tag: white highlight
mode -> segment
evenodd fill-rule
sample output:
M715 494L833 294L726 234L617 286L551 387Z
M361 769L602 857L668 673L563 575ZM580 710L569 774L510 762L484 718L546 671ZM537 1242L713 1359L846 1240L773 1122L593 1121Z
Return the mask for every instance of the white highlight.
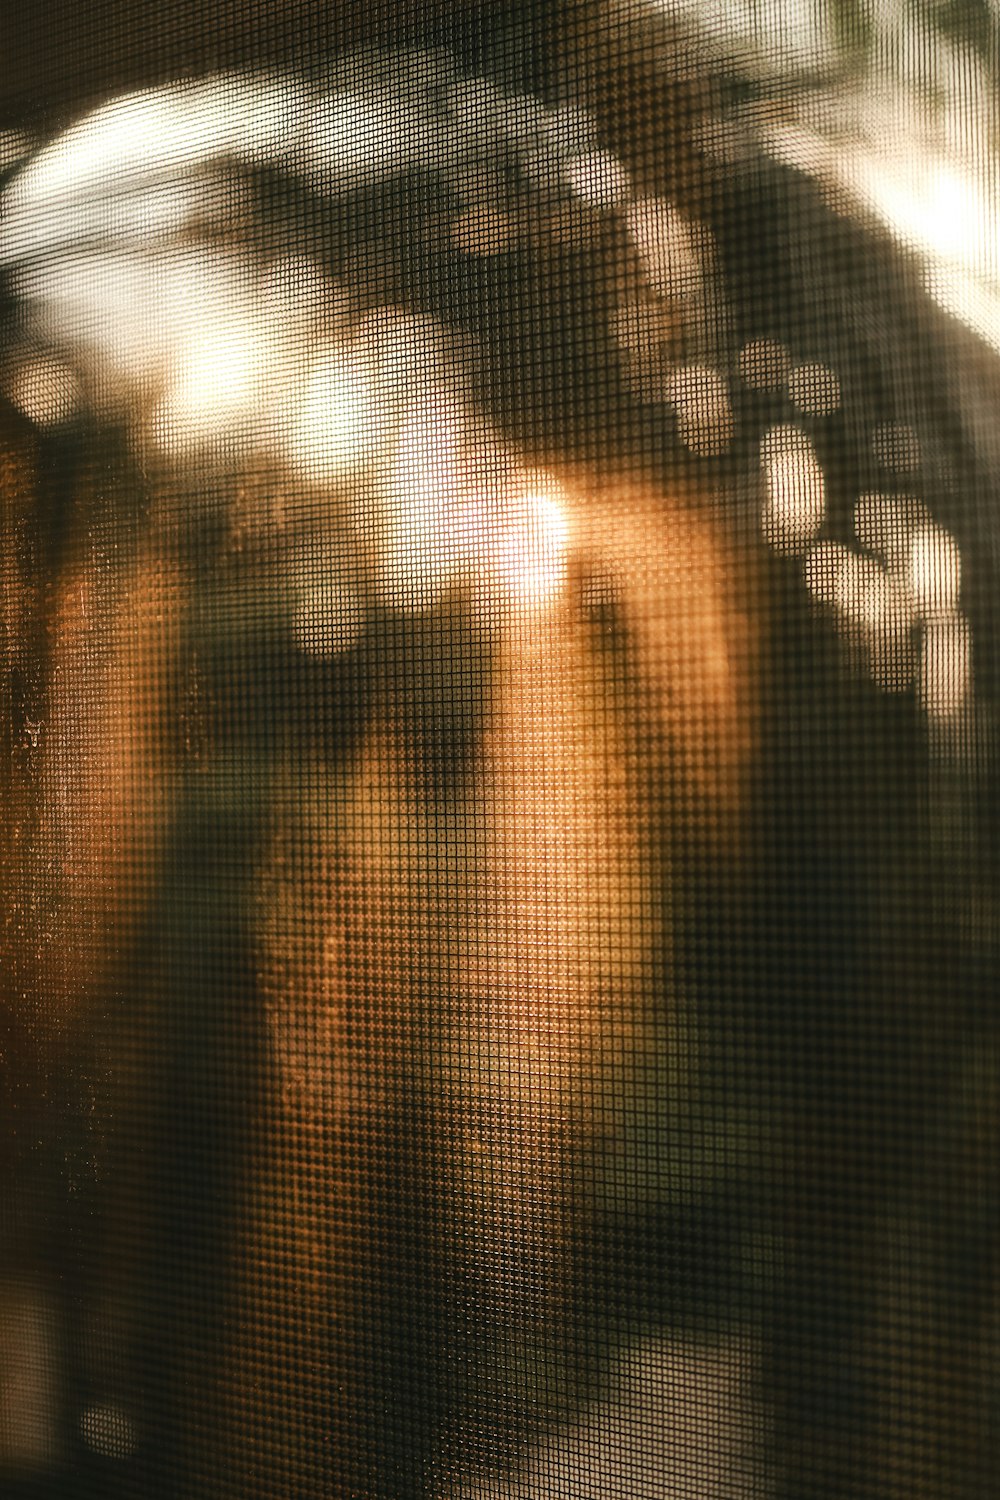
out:
M806 557L805 578L807 585L816 598L839 609L850 620L860 623L868 623L880 613L876 601L883 591L886 574L876 560L854 552L842 543L826 540L816 545Z
M5 226L0 233L0 258L9 258L71 239L82 240L93 232L93 213L140 189L149 201L143 211L156 214L156 197L173 178L172 192L198 183L198 169L223 156L246 161L277 159L287 153L298 136L309 95L292 81L232 74L220 79L180 83L117 97L89 114L41 150L10 185Z
M516 493L509 513L505 518L509 524L497 547L500 577L512 597L526 607L532 608L550 605L566 585L568 568L569 523L560 492L542 479L527 477L523 491Z
M667 381L665 395L676 409L680 438L690 450L703 457L719 456L728 450L734 438L734 419L727 386L724 378L719 371L707 366L693 365L675 370Z
M631 190L629 175L621 162L611 152L599 150L568 159L563 170L563 180L575 195L598 209L608 210L620 206L628 200Z
M908 563L909 579L916 607L926 616L938 616L952 612L957 608L961 577L961 561L955 540L941 528L934 526L924 526L914 534L909 542Z
M465 459L462 413L445 392L430 392L403 423L380 502L377 526L379 534L379 593L387 606L409 613L433 608L457 583L464 559L461 541L463 511L467 508L470 477Z
M826 504L823 472L811 440L802 430L790 424L779 424L769 429L761 440L760 457L765 486L765 492L761 523L764 536L775 550L794 553L803 549L818 533L824 521Z
M17 287L40 333L88 377L98 407L114 406L136 416L139 396L154 396L165 404L156 425L169 445L171 421L198 427L197 413L203 408L205 423L232 419L237 409L252 406L253 372L259 372L265 349L272 365L277 355L270 316L261 326L261 291L252 268L235 255L202 248L94 253L41 262L18 274ZM230 379L238 389L227 398L223 388ZM187 447L196 433L191 431L181 445Z
M841 630L848 640L862 649L867 666L874 680L886 691L903 691L912 684L914 669L913 646L914 612L905 585L875 558L857 553L839 543L825 540L812 548L806 559L804 573L806 584L817 599L835 608L840 617Z
M427 123L412 111L401 108L400 100L387 90L370 93L343 91L324 97L314 108L304 143L303 163L313 175L335 187L355 181L391 176L428 152Z
M329 659L352 650L364 633L366 614L361 598L356 592L331 580L320 580L315 586L302 589L294 621L295 642L303 652L316 658Z
M766 5L757 0L657 0L659 7L669 14L684 18L728 58L743 56L758 71L786 74L790 68L817 69L821 64L837 59L837 41L830 18L829 5L823 0L769 0Z
M849 195L864 212L874 213L901 243L918 253L923 263L925 287L944 309L962 320L994 348L1000 351L1000 178L988 150L973 157L966 149L928 132L926 103L919 94L877 84L857 102L847 130L825 133L823 126L783 120L766 128L765 136L774 154ZM955 111L968 129L967 111Z
M5 384L6 393L11 400L30 421L41 427L55 426L71 418L77 410L81 401L79 383L73 371L61 360L48 356L42 356L19 366Z
M380 419L378 396L368 364L360 347L331 347L324 349L314 361L282 438L285 455L297 475L320 486L336 482L365 461L377 440Z
M838 610L845 635L864 644L873 677L885 688L895 690L911 685L916 667L912 649L919 639L918 695L930 720L943 723L953 719L967 706L972 690L972 650L969 623L959 609L962 559L953 536L932 521L921 502L910 497L863 495L856 506L855 519L859 539L879 556L857 553L839 543L827 541L814 546L805 562L805 580L815 597Z
M675 300L691 299L699 295L703 287L706 265L710 252L705 230L691 224L664 198L641 199L631 205L626 214L626 225L637 249L648 280L657 293Z
M151 417L151 430L160 447L175 457L186 457L241 428L257 409L274 351L268 342L266 329L255 319L240 315L242 310L234 307L230 316L222 315L204 325L185 330L173 359L165 394Z
M877 553L895 569L905 571L907 555L911 538L918 529L934 525L924 504L917 497L890 495L875 492L862 494L855 505L854 518L856 532L860 541L872 551Z

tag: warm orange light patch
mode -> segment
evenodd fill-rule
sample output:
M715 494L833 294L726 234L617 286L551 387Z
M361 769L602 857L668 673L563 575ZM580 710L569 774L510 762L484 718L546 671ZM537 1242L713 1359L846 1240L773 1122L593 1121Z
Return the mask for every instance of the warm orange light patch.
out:
M736 601L734 564L709 524L646 485L550 478L545 493L558 498L559 565L527 607L515 588L489 593L492 612L471 611L468 635L440 635L442 654L455 653L441 681L480 684L478 733L467 763L454 751L443 776L428 763L409 680L418 667L388 655L371 726L349 763L335 768L289 766L289 808L276 814L276 840L262 884L261 959L280 1095L247 1230L261 1305L247 1321L256 1383L247 1408L259 1397L267 1360L252 1331L268 1310L285 1326L346 1328L337 1359L350 1366L348 1324L365 1275L372 1193L381 1191L388 1134L415 1097L434 1098L437 1115L428 1171L443 1199L440 1223L485 1325L509 1323L531 1346L557 1327L572 1271L570 1225L579 1225L591 1163L610 1148L643 1071L671 1033L671 806L676 806L717 854L732 840L751 737L748 627ZM316 1240L316 1203L329 1204L322 1246ZM603 602L616 618L601 624Z

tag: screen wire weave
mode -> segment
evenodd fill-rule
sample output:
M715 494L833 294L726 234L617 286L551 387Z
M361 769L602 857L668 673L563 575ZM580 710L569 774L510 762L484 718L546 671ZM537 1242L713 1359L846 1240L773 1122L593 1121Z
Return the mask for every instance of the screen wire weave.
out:
M1000 1473L997 634L1000 457L999 24L995 4L602 0L150 6L143 0L60 0L7 18L0 99L0 1493L25 1500L986 1500Z

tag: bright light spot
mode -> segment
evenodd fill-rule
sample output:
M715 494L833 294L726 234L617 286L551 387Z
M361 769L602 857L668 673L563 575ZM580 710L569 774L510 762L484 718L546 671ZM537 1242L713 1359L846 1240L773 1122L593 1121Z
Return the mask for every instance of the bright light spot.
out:
M836 601L845 615L874 632L891 631L908 618L904 597L895 581L874 559L861 557L851 567L845 569L838 580Z
M27 306L39 333L57 347L72 350L75 359L88 368L104 391L126 382L131 396L132 383L158 378L168 357L176 321L186 326L203 304L211 278L206 275L202 257L192 255L152 256L124 253L97 253L41 261L16 275L15 289Z
M876 427L872 435L872 450L877 462L886 470L902 474L912 473L918 469L921 459L921 453L919 437L912 425L901 423L885 423Z
M715 46L723 47L726 59L736 56L752 62L756 72L773 70L785 76L793 67L805 67L811 71L838 59L837 38L825 0L769 0L766 5L757 0L657 0L662 9L695 25L701 35L714 39Z
M744 382L753 389L775 391L783 389L788 379L791 363L790 354L786 347L774 340L760 339L751 341L744 345L739 355L739 371Z
M912 683L914 667L913 643L914 611L904 582L872 556L860 554L835 541L823 541L812 548L805 561L804 578L813 596L837 610L846 639L864 648L866 663L873 679L886 691L902 691Z
M499 539L498 552L499 576L509 593L525 606L536 607L551 604L566 585L568 569L569 524L561 491L543 479L532 480L528 478L523 492L512 494L502 519L507 524Z
M938 721L953 719L966 705L970 693L972 677L970 633L967 620L959 614L947 618L929 620L924 633L919 680L920 699L929 717Z
M10 186L3 225L0 229L0 258L10 260L35 254L44 247L178 232L195 213L204 215L211 188L204 167L223 159L279 160L295 149L309 98L301 87L287 80L230 75L197 83L182 83L114 98L63 133L33 158ZM231 207L232 181L227 200L217 206L221 220Z
M216 110L223 120L222 130L231 129L232 151L249 162L282 160L298 154L303 121L312 101L312 96L305 86L286 77L249 76L230 74L216 84L201 85L207 94L214 88L219 88L223 98Z
M402 168L413 158L415 146L413 122L388 93L383 97L345 91L332 94L316 105L310 124L309 138L311 163L320 170L353 179L361 176L388 175Z
M289 461L302 476L315 483L332 483L371 464L392 441L400 423L405 421L411 393L423 390L439 377L446 363L441 326L426 318L406 316L390 306L371 311L347 342L326 348L314 362L302 394L291 397L291 412L280 441Z
M873 558L845 551L834 579L834 602L848 620L871 628L878 628L886 617L890 592L888 577L881 565Z
M324 351L314 363L284 441L286 455L300 475L317 484L331 483L363 464L375 441L380 421L377 398L370 371L360 349L355 347L346 349L332 348Z
M702 289L708 250L705 230L689 223L666 199L652 198L637 201L630 206L626 214L627 228L635 244L650 283L660 294L675 300L689 299L698 295Z
M680 438L690 450L701 456L718 456L728 449L734 437L734 421L726 382L719 371L706 366L691 366L675 370L667 383L666 396L675 406Z
M206 430L216 421L226 424L259 412L259 388L266 364L278 362L273 332L275 324L285 332L290 318L268 317L249 267L237 258L208 249L182 248L146 252L100 253L42 260L17 274L17 289L30 309L35 328L58 350L65 350L83 373L98 406L115 406L135 416L137 403L155 399L160 407L153 419L155 436L168 448L186 449L212 436Z
M958 317L995 348L1000 350L1000 241L997 209L1000 191L993 163L984 171L984 152L967 153L967 162L936 132L928 138L926 105L922 97L887 89L865 96L863 115L852 120L853 141L842 131L832 135L810 125L783 119L764 130L773 153L850 196L865 212L874 212L900 242L922 256L926 289L951 314ZM970 121L965 109L958 115L967 131Z
M431 392L402 424L381 502L379 520L380 594L387 605L410 613L434 607L455 583L463 566L463 516L468 504L470 477L466 459L463 415L451 398L441 392Z
M905 570L910 542L915 532L922 527L932 527L933 523L924 504L917 497L885 495L878 492L862 494L856 504L854 514L855 529L859 539L868 549L881 555L893 568Z
M973 330L996 351L1000 352L1000 274L994 280L977 279L961 269L934 265L926 271L924 281L927 291L944 310Z
M611 209L619 206L629 199L631 187L628 174L622 163L611 152L596 150L569 159L564 165L562 175L567 186L575 195L598 209Z
M232 180L224 191L219 180L192 173L182 177L123 178L119 183L94 188L89 196L21 206L17 213L17 180L10 192L11 211L0 229L0 261L29 261L52 250L96 245L105 242L122 245L131 240L146 250L152 238L177 236L189 227L214 216L221 221L236 208L239 186Z
M176 90L145 91L113 99L68 129L38 154L13 185L9 202L12 213L32 206L43 207L56 200L107 190L114 192L126 175L149 171L153 164L163 161L165 150L171 154L166 158L178 166L193 149L196 158L204 155L206 135L192 143L180 128L184 112L177 109Z
M246 256L187 244L44 258L17 272L16 285L35 332L53 348L49 363L64 363L79 370L86 397L101 414L112 410L141 425L155 447L179 459L220 446L232 458L236 439L245 453L275 443L283 449L297 425L304 366L317 341L316 329L327 329L339 312L336 288L315 265L301 259L280 261L266 271ZM49 399L40 380L31 379L30 399ZM302 441L309 457L309 402Z
M839 409L841 401L839 380L833 370L820 363L805 363L792 370L788 377L788 392L793 404L804 414L812 416L830 416Z
M178 84L117 97L95 110L59 136L35 158L13 186L12 207L41 206L49 201L118 190L125 178L192 167L233 145L237 136L239 101L231 99L229 91L216 82L206 85Z
M958 262L974 270L994 272L991 250L992 216L996 209L980 183L963 172L960 167L939 157L937 161L917 153L910 159L855 159L854 179L859 190L886 219L901 239L920 246L946 262Z
M228 435L250 414L255 412L271 354L265 329L249 321L233 319L189 333L176 354L173 376L151 420L152 433L162 448L175 456L185 456Z
M926 616L935 616L951 612L957 607L961 575L961 562L958 548L953 538L940 527L922 527L911 538L909 548L909 579L917 608Z
M52 357L41 357L23 365L15 371L6 386L6 392L11 400L31 422L42 427L54 426L69 419L77 411L80 400L80 392L77 378L65 363Z
M81 1436L88 1447L101 1457L119 1460L124 1460L132 1456L136 1449L138 1435L134 1421L125 1409L117 1403L105 1402L94 1404L84 1409L79 1418Z
M764 535L773 548L786 552L798 552L817 535L825 518L825 486L823 472L811 441L805 433L793 425L781 424L768 430L761 441L760 454L765 483L765 495L761 522Z
M840 542L824 540L812 548L805 559L804 576L809 591L821 602L842 607L863 594L863 586L859 578L859 569L867 561Z
M350 651L362 636L365 625L365 609L357 593L334 582L326 582L306 590L301 594L294 622L294 635L299 648L312 657L331 658Z

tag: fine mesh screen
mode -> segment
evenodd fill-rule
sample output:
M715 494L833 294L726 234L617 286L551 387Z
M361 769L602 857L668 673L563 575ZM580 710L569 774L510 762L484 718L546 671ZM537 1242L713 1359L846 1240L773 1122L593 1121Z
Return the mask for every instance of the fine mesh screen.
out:
M1000 1389L996 512L1000 474L1000 279L997 244L998 15L994 4L564 0L560 3L154 7L141 0L62 0L8 17L0 70L0 829L0 1492L17 1500L516 1500L958 1500L997 1492Z

